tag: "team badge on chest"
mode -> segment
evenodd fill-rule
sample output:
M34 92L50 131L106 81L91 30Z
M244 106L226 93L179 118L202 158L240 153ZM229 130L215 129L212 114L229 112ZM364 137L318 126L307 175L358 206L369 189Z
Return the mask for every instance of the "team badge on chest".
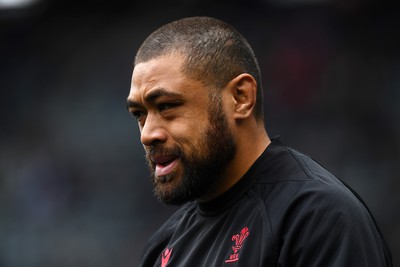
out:
M239 260L239 252L245 240L249 235L249 229L246 227L244 227L240 232L239 234L236 234L232 236L232 240L234 243L232 247L232 252L234 252L230 254L229 259L225 260L226 264L227 263L235 262Z

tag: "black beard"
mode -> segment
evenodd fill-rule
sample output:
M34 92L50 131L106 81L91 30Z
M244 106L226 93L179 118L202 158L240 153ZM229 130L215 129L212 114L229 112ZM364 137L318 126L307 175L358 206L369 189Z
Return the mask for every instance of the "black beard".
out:
M187 155L177 147L164 151L163 149L151 148L148 154L161 152L167 154L178 155L184 170L183 176L181 181L172 191L167 193L162 190L162 183L166 182L170 179L169 175L156 178L154 172L155 166L149 159L149 155L146 156L151 174L151 179L154 186L154 194L160 201L166 204L179 205L198 199L205 195L216 183L220 178L221 173L233 159L236 153L237 147L234 137L230 129L226 118L223 112L221 104L219 100L209 112L209 126L203 136L202 147L205 153L197 153L194 151L189 155Z

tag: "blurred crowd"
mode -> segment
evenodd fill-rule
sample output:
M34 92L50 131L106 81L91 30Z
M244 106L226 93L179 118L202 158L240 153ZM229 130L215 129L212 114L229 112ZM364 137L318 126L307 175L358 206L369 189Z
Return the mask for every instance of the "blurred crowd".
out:
M127 112L125 104L130 85L133 58L138 47L148 34L162 24L185 16L206 15L223 19L236 27L249 41L258 57L262 71L266 124L271 136L281 136L286 144L311 156L355 189L368 204L392 249L395 265L400 264L400 124L400 9L384 1L282 1L225 1L217 2L202 0L136 3L132 1L44 1L19 9L0 10L0 267L75 267L136 266L137 258L150 235L176 208L163 206L153 197L136 123Z

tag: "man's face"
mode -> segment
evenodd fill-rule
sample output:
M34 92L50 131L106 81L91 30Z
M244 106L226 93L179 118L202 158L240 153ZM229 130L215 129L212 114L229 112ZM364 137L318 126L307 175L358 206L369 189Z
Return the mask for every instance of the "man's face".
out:
M163 202L169 204L182 204L202 197L218 182L221 172L234 157L236 152L236 145L223 110L223 104L220 97L213 97L213 101L209 101L209 92L205 85L199 81L189 78L181 72L183 58L177 54L154 59L147 62L138 64L133 71L131 90L128 99L129 110L138 121L141 134L141 141L145 149L155 194Z

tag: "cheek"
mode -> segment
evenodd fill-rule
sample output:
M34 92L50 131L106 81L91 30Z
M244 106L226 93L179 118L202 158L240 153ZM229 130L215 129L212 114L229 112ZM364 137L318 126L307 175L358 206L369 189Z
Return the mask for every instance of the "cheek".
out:
M206 130L208 125L208 118L200 117L190 117L177 121L170 125L170 132L172 136L173 134L176 138L185 139L190 139L197 138L203 134Z
M205 149L205 141L207 138L207 134L208 124L203 120L198 121L196 120L183 125L176 125L172 130L171 135L175 142L179 143L182 148L186 151L191 150L196 150L191 153L198 153Z

